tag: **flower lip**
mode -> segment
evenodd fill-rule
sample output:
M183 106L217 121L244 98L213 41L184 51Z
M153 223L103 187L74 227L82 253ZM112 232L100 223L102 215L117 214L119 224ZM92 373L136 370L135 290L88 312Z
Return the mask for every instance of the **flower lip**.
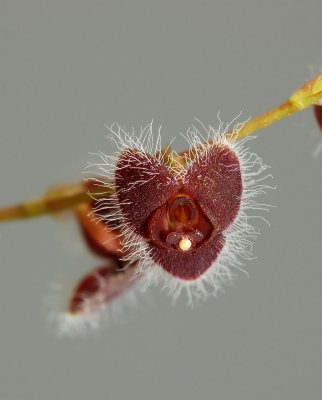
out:
M161 206L150 215L147 222L147 238L159 247L166 249L176 249L182 252L194 251L209 239L209 238L217 228L212 224L202 210L197 202L188 195L184 193L178 193L168 200L167 203Z

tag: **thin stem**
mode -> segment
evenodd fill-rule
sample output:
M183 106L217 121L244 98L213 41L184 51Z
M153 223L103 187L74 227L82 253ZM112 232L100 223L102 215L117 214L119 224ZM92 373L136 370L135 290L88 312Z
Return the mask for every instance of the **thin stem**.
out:
M248 136L255 132L268 126L280 120L290 116L297 112L302 110L313 104L322 105L322 74L317 76L291 95L289 99L285 102L271 110L252 119L244 124L238 132L234 134L234 139L240 139ZM190 159L193 159L195 154L194 150L190 150L179 153L177 161L182 163L188 155ZM228 138L233 132L229 131L226 135Z
M274 123L295 113L300 110L288 100L284 103L273 109L245 123L245 124L239 131L236 136L236 139L238 139L249 136L249 135Z
M247 122L240 130L237 135L236 139L248 136L254 132L266 127L297 112L302 110L313 104L320 104L322 97L322 74L321 74L310 81L294 93L292 95L287 101L272 110L261 115Z
M42 197L25 202L17 205L4 208L0 210L0 221L7 221L15 219L30 218L44 215L45 214L52 214L75 207L81 204L93 201L93 196L97 199L110 195L112 192L112 188L95 186L95 195L89 191L89 187L85 182L73 185L67 185L54 188Z

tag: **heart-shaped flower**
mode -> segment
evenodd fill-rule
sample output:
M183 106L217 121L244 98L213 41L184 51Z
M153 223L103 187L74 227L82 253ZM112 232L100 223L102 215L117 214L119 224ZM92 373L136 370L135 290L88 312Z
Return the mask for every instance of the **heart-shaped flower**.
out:
M234 137L240 125L227 136L227 129L219 132L209 127L206 140L194 126L186 133L192 148L182 157L168 151L161 151L160 136L156 140L157 145L153 146L152 124L145 128L137 138L133 132L129 134L115 124L110 128L119 149L112 158L100 153L103 162L97 165L104 180L97 179L98 184L114 184L114 194L98 202L97 211L110 210L105 219L108 225L117 223L122 232L123 252L127 254L126 259L136 260L145 285L157 282L161 277L174 297L178 296L182 288L186 289L191 302L193 296L204 297L209 290L206 286L210 284L214 293L220 288L223 281L228 282L232 276L229 266L241 267L241 262L237 256L249 258L251 251L251 240L257 233L251 226L245 212L249 208L257 209L263 208L254 201L254 197L265 192L266 185L256 184L256 176L266 169L260 158L243 147L245 140L235 142Z
M213 145L196 159L185 173L179 175L176 171L166 167L154 156L148 155L138 150L129 149L122 152L119 157L115 172L116 193L123 217L127 224L135 233L145 239L151 258L167 272L177 278L187 280L193 280L198 278L207 271L216 260L224 247L225 241L224 231L232 224L239 212L243 187L239 159L233 150L226 145L219 143Z

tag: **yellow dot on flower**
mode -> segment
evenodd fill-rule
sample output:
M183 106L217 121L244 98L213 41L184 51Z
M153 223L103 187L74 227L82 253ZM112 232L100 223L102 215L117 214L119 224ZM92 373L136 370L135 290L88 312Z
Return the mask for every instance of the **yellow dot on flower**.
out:
M178 245L179 247L182 251L187 251L191 248L192 242L187 238L183 238L179 241Z

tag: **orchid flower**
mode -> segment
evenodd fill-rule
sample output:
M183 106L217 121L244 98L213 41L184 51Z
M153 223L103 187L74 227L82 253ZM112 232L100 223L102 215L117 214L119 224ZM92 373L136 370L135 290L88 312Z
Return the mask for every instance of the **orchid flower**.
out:
M161 283L175 301L183 290L187 293L189 304L218 292L223 286L231 281L233 268L241 269L252 254L252 244L259 232L252 225L252 210L267 210L267 205L258 203L256 198L270 188L264 180L271 175L265 173L267 167L257 155L250 152L246 145L251 134L313 104L318 123L322 129L322 75L319 75L297 91L284 103L270 111L244 123L220 125L219 129L192 126L186 134L190 150L177 154L170 146L162 147L160 131L155 140L151 123L138 134L124 130L117 124L108 127L111 140L117 144L117 151L113 154L98 153L96 161L88 164L86 170L90 177L83 182L52 190L41 198L0 210L0 221L7 221L17 218L30 218L69 209L75 213L88 248L105 261L102 265L81 278L74 290L60 320L64 322L64 331L67 325L97 327L101 314L110 304L135 286L145 289L148 285Z

